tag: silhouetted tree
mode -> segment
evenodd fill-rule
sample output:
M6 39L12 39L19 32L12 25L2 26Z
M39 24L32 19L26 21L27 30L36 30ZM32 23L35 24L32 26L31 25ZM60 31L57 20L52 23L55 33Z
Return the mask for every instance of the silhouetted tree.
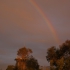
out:
M8 65L7 69L5 70L14 70L15 66L13 65Z
M30 57L29 57L26 63L27 70L39 70L39 65L37 60L32 56Z
M20 48L17 53L18 57L14 60L16 60L16 68L14 69L21 70L25 70L26 68L26 62L30 55L31 52L32 54L32 50L28 48L24 47L22 48Z
M39 70L39 66L37 60L29 54L33 53L32 52L32 50L28 48L24 47L22 48L20 48L17 53L18 57L14 60L16 60L16 63L15 70Z
M52 47L47 50L47 54L46 59L47 57L48 62L50 62L50 69L53 70L70 70L70 40L68 40L60 46L59 47L59 48Z

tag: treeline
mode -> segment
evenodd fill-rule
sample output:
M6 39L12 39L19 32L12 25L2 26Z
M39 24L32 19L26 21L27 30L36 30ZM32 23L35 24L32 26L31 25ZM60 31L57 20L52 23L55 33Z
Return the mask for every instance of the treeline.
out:
M53 46L54 47L52 47L47 50L47 54L46 58L49 63L50 61L50 70L70 70L70 40L66 40L68 41L64 41L66 42L64 43L57 48Z
M8 66L6 70L39 70L39 65L37 60L31 55L32 51L31 49L24 47L22 48L20 48L17 53L17 58L15 59L16 63L15 66L11 65Z
M64 43L57 48L55 46L51 46L53 47L47 49L46 60L47 58L47 60L50 64L50 70L70 70L70 40L66 40L68 41L64 41L66 42ZM17 57L18 56L15 60L16 60L16 62L15 66L11 65L8 66L6 70L40 70L39 65L37 59L34 58L31 54L33 51L31 49L24 47L22 48L20 48L17 53Z

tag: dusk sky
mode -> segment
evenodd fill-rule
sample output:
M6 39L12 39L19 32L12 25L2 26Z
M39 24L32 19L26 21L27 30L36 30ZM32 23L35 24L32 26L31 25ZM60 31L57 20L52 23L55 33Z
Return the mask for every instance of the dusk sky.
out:
M0 68L4 69L9 65L15 65L15 61L14 60L17 56L17 52L19 48L21 48L25 46L28 48L32 49L33 53L32 55L38 60L39 64L40 65L45 66L49 66L49 64L46 59L46 53L48 48L52 46L57 46L57 47L67 40L68 39L69 41L70 37L70 0L0 0Z

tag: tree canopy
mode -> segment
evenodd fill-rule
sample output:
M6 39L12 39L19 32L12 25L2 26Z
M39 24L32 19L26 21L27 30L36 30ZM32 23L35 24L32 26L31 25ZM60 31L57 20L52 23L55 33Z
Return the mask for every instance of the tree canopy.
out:
M51 70L70 70L70 40L67 40L66 42L59 46L59 48L53 47L52 47L47 50L47 54L46 58L49 63L50 61L50 66Z
M21 57L21 58L25 58L29 56L30 53L32 53L32 50L28 48L24 47L22 48L20 48L17 53L17 55Z
M30 57L29 58L26 63L27 69L28 70L39 70L39 65L37 60L32 56Z

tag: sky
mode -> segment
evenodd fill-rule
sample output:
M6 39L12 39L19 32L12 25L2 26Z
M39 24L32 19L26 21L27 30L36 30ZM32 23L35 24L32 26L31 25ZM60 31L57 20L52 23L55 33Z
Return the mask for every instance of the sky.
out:
M46 61L47 49L51 47L51 46L55 46L57 47L63 43L67 40L70 40L70 0L0 0L0 68L2 68L4 70L6 69L8 65L15 65L15 60L14 60L17 56L17 51L21 48L25 46L28 48L32 49L33 53L32 54L38 61L39 65L45 66L49 66L49 64L47 60Z

